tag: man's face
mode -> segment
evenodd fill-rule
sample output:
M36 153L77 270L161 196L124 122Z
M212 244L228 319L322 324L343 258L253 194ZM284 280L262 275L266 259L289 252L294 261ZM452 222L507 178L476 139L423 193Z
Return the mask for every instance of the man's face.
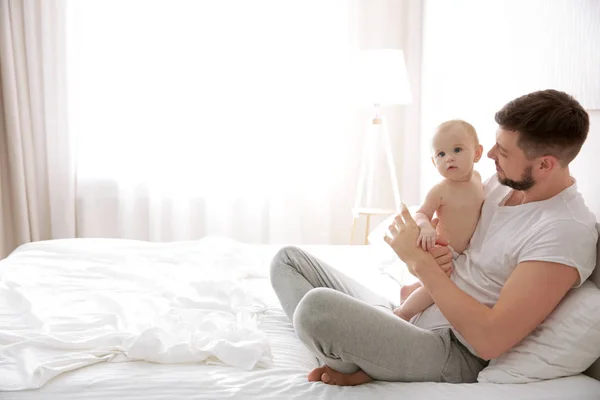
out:
M499 182L516 190L527 190L534 186L536 182L532 174L533 169L533 165L532 161L528 159L523 151L517 144L519 136L518 132L509 131L498 128L496 136L496 143L488 153L488 157L495 161Z

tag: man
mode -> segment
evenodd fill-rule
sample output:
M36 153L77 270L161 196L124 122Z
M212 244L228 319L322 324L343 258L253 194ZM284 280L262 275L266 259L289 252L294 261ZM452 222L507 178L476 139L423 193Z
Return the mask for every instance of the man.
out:
M498 126L496 144L487 155L495 161L497 174L485 183L485 198L480 219L468 249L454 261L451 277L444 272L451 257L448 247L438 246L428 253L416 246L419 229L406 207L395 219L385 240L430 293L435 303L408 323L392 313L394 306L385 299L298 248L286 246L272 260L271 275L272 285L299 338L325 364L309 373L308 380L340 385L357 385L373 380L406 381L475 382L478 374L487 364L487 360L498 357L530 334L553 310L570 288L578 286L588 278L595 266L597 234L594 215L588 210L569 172L569 164L577 155L586 139L589 127L589 116L577 101L565 93L553 90L529 93L506 104L495 116Z

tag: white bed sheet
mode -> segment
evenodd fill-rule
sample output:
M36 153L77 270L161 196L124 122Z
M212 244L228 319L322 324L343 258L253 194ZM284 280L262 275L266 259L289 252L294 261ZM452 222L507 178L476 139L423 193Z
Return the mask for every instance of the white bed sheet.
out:
M259 325L268 335L274 363L269 367L246 371L232 367L215 365L169 365L144 362L102 363L59 375L40 389L16 392L0 392L0 399L32 400L81 399L212 399L234 398L239 399L409 399L464 399L468 400L525 399L567 399L600 400L600 382L583 375L529 384L509 385L480 384L404 383L377 382L357 387L335 387L306 381L306 373L317 365L316 360L297 339L287 318L280 308L268 280L268 262L279 246L253 246L256 252L250 263L252 273L246 275L246 283L249 291L262 299L268 306ZM349 275L393 298L397 295L397 285L386 276L380 274L380 269L390 269L389 254L370 246L303 246ZM130 247L138 253L146 251L155 254L160 247L162 257L155 262L164 262L172 253L183 254L197 247L197 243L155 244L126 241L81 239L41 243L45 251L38 256L52 256L53 245L90 248L95 257L116 247L121 251ZM28 252L28 246L19 250Z

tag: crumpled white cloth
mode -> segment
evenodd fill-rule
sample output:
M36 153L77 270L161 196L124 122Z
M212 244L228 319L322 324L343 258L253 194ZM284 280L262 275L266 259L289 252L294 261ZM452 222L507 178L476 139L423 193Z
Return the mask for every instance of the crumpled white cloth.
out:
M143 360L159 363L221 363L248 370L271 363L272 359L269 343L265 334L257 326L266 306L244 289L244 279L265 276L265 268L250 246L226 239L208 238L194 242L160 243L107 239L74 239L32 243L22 246L0 263L0 391L38 388L61 373L101 362Z

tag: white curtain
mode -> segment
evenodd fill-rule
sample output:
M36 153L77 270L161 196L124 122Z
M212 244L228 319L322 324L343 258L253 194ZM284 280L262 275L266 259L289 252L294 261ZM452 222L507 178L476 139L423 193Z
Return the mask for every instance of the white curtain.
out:
M0 0L0 206L2 213L0 236L0 256L4 256L23 242L68 237L116 237L167 241L195 239L208 235L223 235L248 242L279 243L348 243L358 164L370 111L355 107L352 77L347 63L349 54L358 47L403 47L407 38L409 0L252 1L132 0L40 1ZM402 139L402 126L410 119L402 107L383 111L388 114L399 176L413 167ZM409 72L417 67L416 57L407 56ZM408 180L399 183L406 190Z
M70 126L77 143L78 234L85 237L103 236L162 241L195 239L207 235L222 235L247 242L316 243L347 242L350 223L350 204L358 160L353 156L362 132L353 105L348 65L354 39L350 24L350 1L217 0L213 1L175 0L69 1L68 52ZM340 208L340 195L349 206Z
M0 239L0 258L4 257L18 245L32 241L76 236L74 195L75 173L68 135L66 114L65 65L65 4L62 0L46 1L39 0L27 1L0 0L0 208L1 212Z

